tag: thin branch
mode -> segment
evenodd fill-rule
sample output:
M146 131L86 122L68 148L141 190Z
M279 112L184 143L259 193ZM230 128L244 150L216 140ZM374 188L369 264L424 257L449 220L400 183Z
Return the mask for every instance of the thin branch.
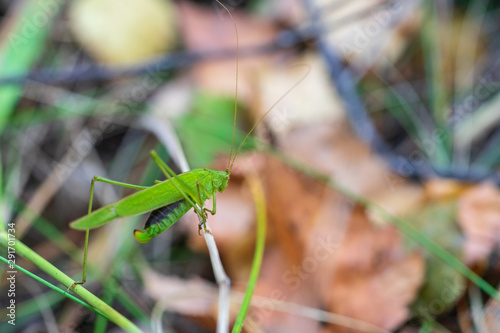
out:
M207 246L215 278L219 288L219 311L217 323L217 333L225 333L229 331L230 280L223 267L215 240L207 221L199 215L200 224L204 224L203 233ZM189 166L181 145L171 125L167 120L165 123L160 123L156 120L150 117L142 117L140 121L140 126L146 129L157 136L158 140L167 148L170 154L179 167L182 173L190 170ZM200 211L204 207L199 207Z
M205 220L205 227L203 228L203 234L208 248L214 274L217 283L219 287L219 306L217 328L217 333L225 333L229 331L229 316L230 294L230 280L226 273L222 264L215 240L208 223Z

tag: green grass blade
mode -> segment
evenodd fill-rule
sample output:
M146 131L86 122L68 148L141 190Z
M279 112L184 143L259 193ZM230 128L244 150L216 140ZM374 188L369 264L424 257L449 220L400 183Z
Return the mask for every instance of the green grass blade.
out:
M18 12L12 14L13 25L6 35L1 46L0 53L0 77L3 77L28 73L29 71L42 53L47 38L52 25L52 19L59 12L62 2L56 1L48 2L40 0L33 0L29 1L25 1L16 9ZM19 99L24 91L20 85L0 86L0 131L4 128ZM47 20L43 23L38 21L41 16Z
M426 155L429 160L433 160L433 154L431 154L424 148L423 144L430 135L425 125L414 110L411 105L408 104L405 97L395 88L383 81L381 77L378 78L386 85L386 87L388 94L386 95L387 105L396 105L393 107L388 108L389 112L396 118L406 131L412 140L421 150ZM436 154L442 153L440 149L436 149Z
M255 175L248 180L255 203L257 214L257 237L255 251L249 281L241 307L232 331L234 333L238 333L241 331L252 297L258 277L264 252L266 233L267 216L264 193L260 180Z
M433 164L443 168L450 165L451 151L451 131L447 124L450 109L448 105L446 87L444 80L445 77L443 72L442 55L440 35L441 31L439 28L439 19L435 1L428 0L424 2L425 17L426 18L422 26L421 40L424 57L426 77L428 82L428 93L430 108L432 111L436 132L441 134L440 139L436 144L445 154L436 154L433 160Z
M94 328L94 333L102 333L106 332L106 329L108 325L109 319L105 317L99 316L98 316L95 321ZM107 288L103 290L103 295L106 295L107 297L103 298L103 301L110 306L112 306L115 298L114 295L111 295L107 296L107 294L105 294L110 292Z
M80 285L78 285L72 290L89 304L103 313L113 322L127 332L141 332L141 330L134 324L115 310L103 302L97 297ZM36 253L16 238L13 247L18 255L22 256L67 287L70 288L75 281ZM8 234L4 232L0 232L0 245L7 247L9 246L9 238Z
M9 266L11 265L15 267L17 270L22 272L39 282L45 285L68 298L69 298L90 310L93 311L107 319L106 315L97 309L90 306L86 303L77 298L66 291L41 278L27 270L16 264L12 263L8 260L2 256L0 256L0 260L4 262Z
M500 152L498 148L500 144L500 136L497 132L488 142L482 149L473 163L472 166L478 168L482 170L491 170L499 164L500 160Z
M73 260L81 264L81 249L72 242L57 228L51 223L42 217L38 215L33 221L33 228L42 234L45 238L53 243L66 254L73 258ZM114 290L118 300L130 314L139 321L148 322L149 318L139 306L131 299L129 295L114 282ZM125 261L129 254L130 250L128 247L129 242L123 240L122 247L117 251L120 255L120 257L113 260L114 267L120 263ZM23 201L10 194L16 207L17 212L24 210L29 209ZM91 274L95 276L103 275L103 271L88 263L87 267ZM103 283L106 287L110 282ZM120 272L120 266L115 269Z

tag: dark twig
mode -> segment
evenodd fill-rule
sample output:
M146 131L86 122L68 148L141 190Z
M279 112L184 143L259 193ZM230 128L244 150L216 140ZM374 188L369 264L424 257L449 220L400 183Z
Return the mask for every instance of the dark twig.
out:
M70 83L96 80L101 81L105 81L125 77L130 77L147 74L163 72L175 69L187 68L199 62L229 59L236 56L236 49L222 49L224 50L206 51L182 51L165 55L154 60L134 67L112 67L95 64L69 68L47 69L42 69L31 72L0 78L0 85L21 84L29 80L49 84L66 84ZM293 47L308 40L309 38L307 29L301 30L285 30L278 33L273 41L265 44L240 49L240 57L249 57L262 54L276 52L285 49Z

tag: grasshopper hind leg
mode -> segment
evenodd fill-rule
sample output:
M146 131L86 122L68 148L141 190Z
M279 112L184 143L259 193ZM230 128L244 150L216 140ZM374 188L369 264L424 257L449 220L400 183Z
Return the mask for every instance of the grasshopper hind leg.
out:
M142 186L125 183L116 181L98 176L94 176L91 181L90 193L89 198L88 215L92 212L94 189L95 182L101 182L133 189L141 190L147 188L147 186ZM76 285L83 285L86 281L86 273L87 259L88 249L89 233L89 229L86 230L84 248L83 266L82 281L74 282L68 290L76 287Z

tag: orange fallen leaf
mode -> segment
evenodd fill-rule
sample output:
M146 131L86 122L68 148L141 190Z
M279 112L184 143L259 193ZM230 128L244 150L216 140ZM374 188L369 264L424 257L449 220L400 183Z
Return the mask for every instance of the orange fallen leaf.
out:
M406 254L401 243L399 232L392 226L377 226L371 223L363 207L355 207L340 195L293 170L271 160L266 170L268 174L268 195L270 202L269 222L274 231L276 244L282 252L282 258L286 258L285 263L275 264L272 269L281 280L276 281L262 277L261 284L268 284L266 296L271 297L270 293L275 289L283 291L282 297L288 301L293 300L302 304L320 304L330 312L361 320L386 329L393 329L406 320L410 313L408 307L415 298L424 276L424 258L418 253ZM335 326L332 332L342 332L343 328Z
M338 258L334 269L329 278L321 277L323 283L319 286L323 292L325 302L329 311L362 320L386 329L394 329L408 318L410 312L408 307L415 298L418 290L423 281L425 262L419 253L405 254L399 240L399 235L395 228L388 226L380 228L372 224L363 212L356 211L351 219L346 236L338 251Z
M486 258L494 248L500 246L500 191L494 185L486 183L478 185L469 190L460 198L458 208L458 221L465 234L465 243L464 247L465 261L469 264L476 263Z

